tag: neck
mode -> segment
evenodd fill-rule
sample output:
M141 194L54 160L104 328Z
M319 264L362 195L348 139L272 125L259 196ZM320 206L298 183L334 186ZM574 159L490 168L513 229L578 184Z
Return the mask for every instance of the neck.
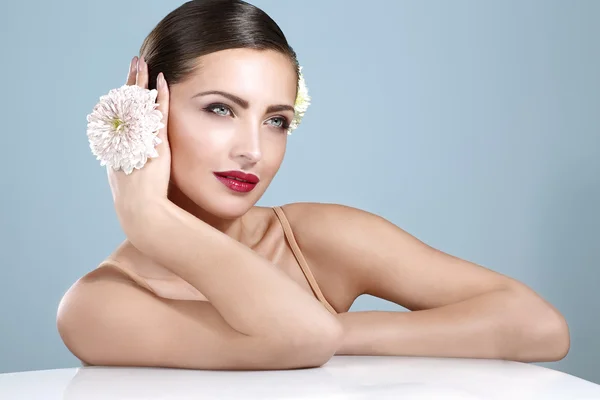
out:
M247 213L242 216L234 218L223 218L213 214L201 208L188 197L171 181L169 185L168 195L168 199L176 205L211 226L238 241L243 243L248 242L252 242L245 221Z

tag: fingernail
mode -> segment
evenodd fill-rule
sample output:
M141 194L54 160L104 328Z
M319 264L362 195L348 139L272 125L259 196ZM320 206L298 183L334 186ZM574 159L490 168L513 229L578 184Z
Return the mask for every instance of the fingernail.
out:
M130 69L131 72L136 72L137 68L138 60L136 55L132 60L131 62Z
M163 73L162 72L158 74L158 79L157 77L158 83L158 84L160 87L164 87L166 83Z
M146 63L144 57L142 56L139 61L139 65L138 66L141 71L143 71L146 67Z

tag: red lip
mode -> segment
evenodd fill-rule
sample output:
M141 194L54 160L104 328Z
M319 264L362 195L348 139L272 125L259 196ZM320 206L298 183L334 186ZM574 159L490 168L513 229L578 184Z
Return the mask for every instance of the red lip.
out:
M252 174L246 174L240 171L224 171L222 172L214 172L214 174L218 180L226 186L233 191L238 192L246 193L252 191L256 186L259 181L258 177Z
M235 171L230 171L214 172L214 174L218 176L228 178L226 177L233 178L234 178L242 180L252 184L256 184L259 182L259 178L256 175L252 174L247 174L240 171Z

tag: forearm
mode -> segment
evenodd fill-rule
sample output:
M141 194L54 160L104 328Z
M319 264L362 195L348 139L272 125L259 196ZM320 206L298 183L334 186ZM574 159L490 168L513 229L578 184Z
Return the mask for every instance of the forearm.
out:
M143 211L129 216L126 234L135 247L188 282L202 293L233 328L242 333L253 336L288 337L292 339L305 334L309 336L319 330L325 339L329 331L339 329L339 322L308 293L267 260L242 244L169 202L165 201L145 207Z
M462 302L434 309L409 312L383 312L375 311L343 313L338 316L344 330L342 343L336 354L357 355L393 355L509 359L527 362L534 361L548 361L562 358L569 347L565 340L563 321L557 316L546 311L537 300L529 300L528 295L504 290L487 293Z

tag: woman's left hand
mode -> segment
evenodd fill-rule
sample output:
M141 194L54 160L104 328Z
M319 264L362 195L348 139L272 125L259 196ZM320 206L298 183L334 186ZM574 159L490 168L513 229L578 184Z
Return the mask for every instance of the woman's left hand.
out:
M111 167L107 167L108 178L119 219L122 225L129 219L127 213L140 211L141 208L167 199L171 170L171 156L167 132L169 104L169 89L161 71L157 79L157 87L158 93L156 102L160 105L156 108L161 111L163 117L162 122L165 126L159 131L158 136L163 142L156 147L159 156L155 158L149 158L144 166L140 169L134 169L132 173L127 176L122 170L116 171ZM149 77L148 68L143 56L138 63L138 58L134 57L130 65L127 81L127 85L137 85L147 90Z

